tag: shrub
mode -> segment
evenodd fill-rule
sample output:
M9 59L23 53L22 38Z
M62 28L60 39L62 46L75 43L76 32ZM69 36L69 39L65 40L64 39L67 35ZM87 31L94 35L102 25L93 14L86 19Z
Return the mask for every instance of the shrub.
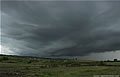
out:
M30 59L27 63L29 64L33 62L31 61Z
M1 58L3 59L1 60L9 60L9 58L5 56Z

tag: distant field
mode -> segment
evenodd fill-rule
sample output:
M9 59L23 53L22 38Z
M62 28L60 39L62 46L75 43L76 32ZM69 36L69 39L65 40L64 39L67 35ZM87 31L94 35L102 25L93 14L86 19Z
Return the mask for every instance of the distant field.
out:
M105 62L106 65L120 65L120 62Z
M47 59L31 58L18 57L6 56L0 56L0 77L93 77L93 75L120 75L120 66L119 68L120 62L102 62L86 60L67 60L51 59ZM108 66L111 65L113 66Z

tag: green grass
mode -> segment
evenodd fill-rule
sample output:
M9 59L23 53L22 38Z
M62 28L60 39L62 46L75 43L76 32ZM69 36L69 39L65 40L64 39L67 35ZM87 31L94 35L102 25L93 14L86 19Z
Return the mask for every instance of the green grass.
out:
M120 62L105 62L106 65L120 65Z
M63 60L47 59L30 58L13 57L9 56L0 56L0 77L93 77L93 75L120 75L120 67L116 66L104 66L99 65L100 63L101 62L82 60ZM107 65L108 65L111 63L107 63ZM117 64L116 62L115 64ZM87 63L87 67L86 65ZM8 58L5 58L6 57Z

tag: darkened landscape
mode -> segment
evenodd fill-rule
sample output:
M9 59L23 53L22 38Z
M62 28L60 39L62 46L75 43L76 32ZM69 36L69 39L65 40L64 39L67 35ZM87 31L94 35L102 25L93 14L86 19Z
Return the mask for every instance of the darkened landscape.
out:
M6 56L2 55L1 57L0 55L0 77L93 77L93 75L120 75L120 62L109 62L99 61L83 60L77 60L61 59L52 59L48 58L50 59L40 58L29 57L15 56Z
M0 57L0 77L119 77L120 75L120 0L74 0L76 1L70 0L0 0Z

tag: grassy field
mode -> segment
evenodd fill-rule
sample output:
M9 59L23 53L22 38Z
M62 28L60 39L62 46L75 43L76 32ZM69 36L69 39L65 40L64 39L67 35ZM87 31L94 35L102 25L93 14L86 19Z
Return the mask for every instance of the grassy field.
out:
M48 59L32 58L21 57L5 56L0 56L0 77L93 77L93 75L120 75L120 66L119 68L120 62L102 62L98 61L82 60L68 60L52 59ZM111 66L108 65L113 65Z

